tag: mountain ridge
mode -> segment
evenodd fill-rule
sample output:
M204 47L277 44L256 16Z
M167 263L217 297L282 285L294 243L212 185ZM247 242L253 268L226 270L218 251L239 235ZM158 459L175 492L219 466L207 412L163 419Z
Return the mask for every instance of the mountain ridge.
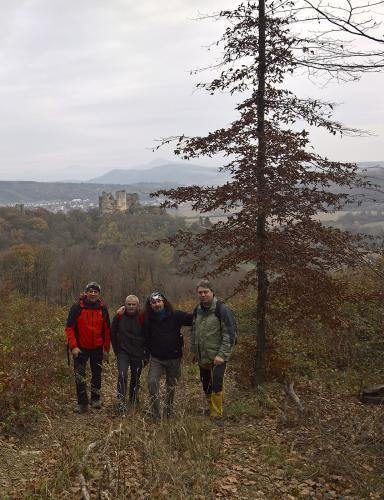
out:
M148 193L163 189L170 189L181 185L198 184L219 184L230 178L227 173L220 173L216 168L174 163L169 165L169 169L162 170L162 166L160 165L142 171L144 182L125 182L121 183L111 182L95 182L103 177L94 178L93 181L71 182L11 181L0 181L0 205L16 203L37 203L43 201L59 200L68 201L78 198L91 200L97 204L99 195L104 191L111 192L118 190L125 190L129 193L138 193L141 200L149 200ZM384 204L384 198L380 192L384 187L384 160L375 162L359 162L358 165L362 176L373 183L383 187L376 194L376 203ZM172 177L171 172L179 173L177 177ZM169 177L169 181L165 181L165 177ZM203 183L203 173L206 176ZM184 168L188 167L189 174ZM155 171L156 175L152 175Z
M228 174L219 172L217 167L204 167L199 165L183 163L168 163L170 162L144 169L113 169L100 176L88 180L89 183L129 184L140 182L146 182L150 179L151 182L164 182L182 184L203 184L207 183L220 184L227 180Z

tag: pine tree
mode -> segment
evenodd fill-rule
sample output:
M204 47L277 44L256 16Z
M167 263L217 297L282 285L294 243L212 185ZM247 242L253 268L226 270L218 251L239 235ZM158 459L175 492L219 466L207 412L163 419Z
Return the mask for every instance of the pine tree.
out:
M192 186L160 191L155 195L166 195L168 207L189 201L199 214L223 209L227 218L197 232L179 231L170 241L185 256L191 256L190 272L202 275L203 263L208 258L211 266L204 275L212 277L246 268L236 290L252 289L257 291L256 331L257 349L253 382L257 385L265 380L265 360L269 318L282 311L288 320L329 314L334 300L341 293L342 285L336 274L338 270L360 264L362 254L367 251L362 237L324 225L318 218L318 214L338 210L347 202L349 187L361 185L356 165L330 160L316 153L310 145L308 127L300 129L299 124L326 129L331 134L357 134L331 118L334 105L317 100L300 98L284 86L285 78L304 66L314 72L324 71L340 78L355 78L360 70L377 70L381 64L380 56L373 62L371 58L364 69L361 56L344 50L340 53L340 40L295 34L297 23L310 20L304 2L299 9L296 2L261 1L241 3L235 10L219 12L218 17L226 20L229 24L220 41L224 51L219 76L208 83L199 85L212 94L224 90L244 97L236 107L238 118L227 127L216 130L205 136L169 138L163 142L176 141L175 153L184 159L222 155L228 160L222 168L231 174L231 180L220 186Z

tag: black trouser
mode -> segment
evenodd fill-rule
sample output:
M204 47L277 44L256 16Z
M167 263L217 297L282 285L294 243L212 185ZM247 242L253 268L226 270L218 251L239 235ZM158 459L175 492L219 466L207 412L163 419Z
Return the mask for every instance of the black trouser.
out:
M118 401L123 404L125 403L126 394L127 390L128 370L130 367L131 372L129 390L129 401L132 403L136 403L138 398L139 385L140 377L143 365L143 360L139 358L133 358L128 354L124 352L119 352L117 355L118 379L117 386L117 393Z
M199 364L200 374L200 378L204 392L206 396L209 407L211 417L223 416L223 401L224 397L223 390L224 376L226 368L226 362L219 365L214 365L213 363L207 364Z
M96 401L100 399L101 379L103 355L103 348L102 346L96 349L87 349L81 348L81 352L79 354L74 360L74 366L76 386L78 403L81 405L88 405L88 399L86 383L86 367L88 359L90 360L90 364L92 376L91 381L91 401Z

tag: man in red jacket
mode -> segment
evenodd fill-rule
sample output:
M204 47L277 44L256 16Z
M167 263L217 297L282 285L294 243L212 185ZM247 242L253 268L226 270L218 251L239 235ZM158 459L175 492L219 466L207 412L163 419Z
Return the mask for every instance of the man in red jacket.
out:
M91 382L91 407L97 409L101 408L100 397L102 365L103 359L107 360L110 347L110 320L107 308L100 297L101 291L100 285L94 281L86 286L84 295L70 309L65 330L69 346L73 356L78 405L73 409L77 413L83 413L87 411L89 402L86 385L86 365L89 358L92 375Z

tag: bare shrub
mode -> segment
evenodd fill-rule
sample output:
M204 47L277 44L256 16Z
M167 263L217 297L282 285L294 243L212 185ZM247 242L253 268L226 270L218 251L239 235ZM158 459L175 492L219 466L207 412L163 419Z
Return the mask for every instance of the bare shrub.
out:
M23 434L48 408L62 400L63 392L66 387L67 375L65 368L65 344L63 336L62 327L64 320L64 312L60 309L35 299L12 295L3 304L0 325L1 336L0 341L0 364L2 368L0 375L0 423L5 431L14 433Z

